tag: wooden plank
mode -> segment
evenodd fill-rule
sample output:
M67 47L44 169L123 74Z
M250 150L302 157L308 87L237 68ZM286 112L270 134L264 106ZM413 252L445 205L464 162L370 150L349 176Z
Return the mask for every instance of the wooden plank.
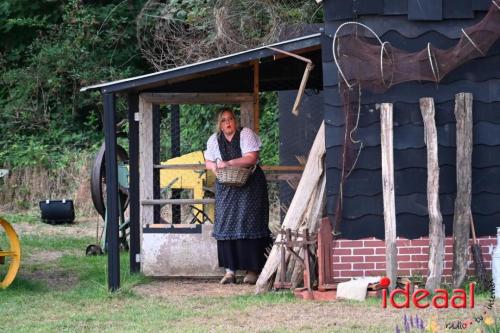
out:
M458 93L455 98L456 136L457 155L456 159L457 181L457 194L455 204L453 226L453 267L452 271L453 281L453 288L460 288L466 276L468 253L468 247L470 224L471 198L471 181L472 169L471 165L472 149L472 102L473 98L471 93Z
M253 117L254 129L255 133L259 134L259 121L260 115L259 92L259 61L255 61L253 64Z
M443 0L443 16L445 19L460 18L474 18L474 13L472 7L472 2L477 0L462 0L458 1L454 0Z
M205 164L172 164L170 165L154 165L154 168L159 169L164 169L185 170L206 170ZM290 171L295 172L300 172L304 170L304 166L283 166L269 165L260 166L263 171L276 172Z
M384 0L357 0L353 2L353 13L356 15L380 14L384 14Z
M326 151L325 146L325 127L323 122L320 127L310 151L303 175L288 210L281 228L295 230L300 226L303 219L308 213L307 208L311 199L312 199L320 184L322 174L324 174L324 156ZM256 284L256 292L261 293L268 290L269 280L276 271L281 259L279 246L274 245L270 253L263 269ZM278 236L276 242L281 241L281 236Z
M439 174L438 151L437 132L435 120L435 113L434 100L431 98L420 98L420 106L425 128L425 140L427 147L427 192L429 216L429 239L430 243L429 254L429 261L428 265L429 271L426 283L426 290L434 290L440 286L442 274L444 267L444 241L445 237L443 221L440 208L439 195Z
M387 15L406 15L408 12L408 5L407 1L401 0L384 0L384 14Z
M243 102L254 102L254 97L252 93L142 93L141 96L145 101L155 104L239 104Z
M244 102L240 104L240 126L243 127L247 127L255 131L254 115L253 113L254 109L254 105L253 100L250 102Z
M443 9L442 0L408 0L408 20L435 21L439 21L443 19Z
M139 98L139 176L139 201L153 199L153 105L144 99L141 94ZM154 211L153 206L142 206L140 208L140 216L141 226L144 226L154 220Z
M146 200L141 200L141 205L144 207L152 206L157 205L168 205L166 204L175 205L182 205L205 204L215 204L215 199L144 199Z
M393 148L393 105L390 103L382 103L381 108L381 150L382 172L383 196L384 220L385 231L386 261L386 275L391 279L390 290L396 288L397 268L396 226L395 190L394 185L394 171Z

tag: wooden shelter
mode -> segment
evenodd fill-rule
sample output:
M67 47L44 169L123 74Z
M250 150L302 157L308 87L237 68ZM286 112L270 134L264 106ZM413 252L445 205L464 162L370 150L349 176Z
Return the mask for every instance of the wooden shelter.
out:
M395 85L382 94L361 91L359 124L355 137L364 144L355 166L342 188L342 217L335 216L339 197L343 158L342 146L345 135L345 120L339 88L339 75L332 53L333 38L340 24L353 20L366 24L383 40L400 49L413 52L425 49L428 44L444 49L455 45L462 34L462 30L480 21L491 6L491 1L477 0L323 0L325 26L319 33L219 58L133 78L86 87L81 91L100 90L104 99L108 194L107 201L109 226L109 286L113 291L119 287L117 178L115 151L115 98L117 94L126 95L129 105L131 232L130 268L132 272L140 271L140 226L155 216L144 200L155 200L153 188L153 146L155 135L153 129L139 140L139 120L152 119L153 111L158 103L176 104L206 101L217 103L228 101L242 103L244 124L259 130L258 91L280 91L280 114L289 114L295 93L284 91L299 88L305 64L276 50L289 51L311 59L315 66L306 87L316 89L318 94L305 99L301 107L304 112L324 114L326 145L327 210L331 220L341 220L337 228L344 239L384 238L384 212L382 184L380 105L387 102L393 103L393 125L396 235L410 240L429 234L429 217L427 201L427 157L424 139L424 124L418 100L423 97L433 97L436 104L437 137L440 174L439 196L446 234L451 235L457 186L456 177L456 136L454 110L455 93L471 92L473 96L472 209L478 236L494 235L500 222L500 136L500 41L496 42L485 56L471 61L453 71L439 83L411 82ZM290 130L294 117L282 117L280 127ZM314 132L305 121L295 126L306 133ZM314 136L310 135L306 141L309 148ZM361 240L355 246L367 247ZM314 127L319 127L319 121L314 120Z
M316 33L243 52L190 65L132 78L85 87L80 91L100 90L104 99L107 195L108 283L110 290L116 290L120 287L118 228L118 196L115 125L116 121L115 99L117 95L125 95L128 101L130 186L129 190L130 206L130 272L140 272L141 229L147 225L155 223L155 218L153 205L158 204L158 195L155 191L157 180L154 179L155 161L159 161L158 151L154 147L159 139L156 128L160 125L158 121L153 119L159 104L181 104L226 103L241 104L241 124L259 131L259 112L258 93L264 91L275 91L299 88L305 67L303 62L282 52L293 52L309 59L317 65L310 73L306 88L322 89L320 34Z

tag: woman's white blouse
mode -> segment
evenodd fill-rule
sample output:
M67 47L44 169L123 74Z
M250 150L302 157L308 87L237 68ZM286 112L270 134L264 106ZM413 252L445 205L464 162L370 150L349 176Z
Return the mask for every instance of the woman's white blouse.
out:
M245 127L241 129L240 136L240 146L242 154L243 155L250 152L259 151L262 144L260 139L256 133L249 128ZM216 159L222 159L219 149L217 138L217 133L213 133L210 137L207 142L207 149L204 153L205 159L211 161L216 161Z

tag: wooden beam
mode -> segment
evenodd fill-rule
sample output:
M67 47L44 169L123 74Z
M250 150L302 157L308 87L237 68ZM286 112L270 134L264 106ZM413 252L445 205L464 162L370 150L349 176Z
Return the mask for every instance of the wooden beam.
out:
M245 102L253 103L254 97L252 93L142 93L140 96L144 101L155 104L232 104L239 104Z
M282 225L283 230L289 228L296 231L303 221L309 217L311 212L310 201L315 199L317 204L320 204L317 192L321 191L322 181L322 175L324 178L324 156L326 151L325 144L325 128L324 121L321 125L311 148L303 174ZM256 292L261 293L267 291L269 280L277 270L281 260L281 255L279 247L276 243L281 241L281 236L278 236L261 273L256 284Z
M139 187L139 201L154 199L153 194L153 104L144 99L141 94L139 101L139 172L140 176ZM144 227L145 225L154 223L154 210L152 206L141 206L140 211L140 216L141 226Z
M465 278L467 268L468 250L470 223L471 199L471 169L473 128L472 115L472 106L473 96L469 93L459 93L455 97L456 137L456 150L457 195L455 201L453 227L453 266L452 270L453 284L453 288L460 288Z
M104 94L104 117L105 139L106 182L107 189L106 194L106 234L105 236L108 253L108 288L111 292L120 289L120 264L119 235L118 186L116 147L116 118L115 95L111 94Z
M428 290L435 290L440 287L444 264L445 236L442 215L440 210L439 193L439 173L437 131L435 121L435 113L434 100L431 98L420 98L420 107L424 123L424 132L427 149L427 196L429 216L429 260L428 265L429 271L425 287Z
M152 199L150 200L141 200L141 204L144 206L164 205L168 204L173 205L183 205L204 204L215 204L215 199Z
M255 131L254 114L254 105L253 98L251 102L244 102L240 104L240 126L243 127L247 127Z
M255 133L259 134L259 122L260 115L259 92L260 89L259 84L259 61L255 61L253 64L253 117L254 129Z
M397 276L397 258L396 235L395 191L394 186L394 171L393 148L393 105L390 103L382 103L381 108L381 150L383 199L385 234L386 258L386 273L391 282L390 287L391 290L395 288Z
M164 169L185 170L206 170L205 164L173 164L165 165L154 165L154 169ZM263 171L270 171L283 172L285 171L300 172L304 170L304 166L283 166L269 165L260 166Z
M129 145L129 183L130 219L130 247L129 251L130 271L132 273L136 273L140 272L140 262L138 256L140 253L141 227L139 217L140 206L139 199L139 130L137 121L135 119L135 114L138 113L139 103L139 98L137 93L128 93L128 113L129 129L128 133Z

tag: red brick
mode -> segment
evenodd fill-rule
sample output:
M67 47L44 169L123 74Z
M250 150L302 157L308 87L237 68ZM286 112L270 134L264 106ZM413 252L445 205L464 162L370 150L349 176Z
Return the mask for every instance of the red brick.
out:
M374 253L374 249L370 248L364 248L360 249L353 249L353 254L356 255L373 255Z
M445 262L448 261L452 261L453 257L453 254L445 254L445 259L444 257Z
M446 268L451 269L452 267L452 261L446 261L445 260L444 265L445 270Z
M351 270L352 268L352 264L350 263L337 263L333 265L333 269L334 271L339 270Z
M385 247L385 242L381 240L365 240L364 243L364 247L370 247L368 248L377 247Z
M407 239L397 239L396 242L397 246L400 247L406 247L411 246L411 241Z
M343 248L361 247L363 247L363 241L340 241L340 247Z
M385 270L386 268L386 264L385 262L383 263L376 263L376 267L374 268L378 269L382 269Z
M482 238L484 239L479 239L479 244L483 246L492 245L496 245L496 239L492 238L486 238L488 239Z
M350 255L352 254L352 250L351 249L339 248L335 248L337 249L333 249L333 255Z
M378 256L374 255L376 256L366 256L365 258L365 262L385 262L386 257L384 256Z
M341 262L343 263L354 262L363 262L363 257L361 256L342 256L341 258Z
M427 239L414 239L416 240L412 240L411 243L412 246L428 246L429 244L429 240Z
M428 262L429 260L429 256L427 255L412 255L411 258L412 261L423 261Z
M445 253L451 253L452 255L453 251L453 247L451 246L445 246Z
M397 257L397 261L399 262L403 262L410 261L411 259L410 255L398 255Z
M443 275L450 276L451 276L452 270L447 268L446 267L443 271Z
M450 237L446 238L445 239L445 246L452 246L453 244L453 239Z
M420 254L421 252L421 248L419 247L403 247L398 249L398 254Z
M358 277L365 276L364 271L341 271L341 277Z
M375 254L384 254L386 253L386 249L384 248L375 248Z
M332 255L333 262L336 263L341 262L341 256L336 256L335 254L333 257Z
M384 270L371 270L367 272L366 276L384 276L386 275L386 271Z
M375 264L373 263L354 263L353 265L353 269L373 269L375 268Z
M405 268L412 269L419 269L423 266L419 263L413 262L402 262L398 263L398 268L405 269Z
M421 250L422 254L429 254L429 247L427 246L425 247L421 247Z

